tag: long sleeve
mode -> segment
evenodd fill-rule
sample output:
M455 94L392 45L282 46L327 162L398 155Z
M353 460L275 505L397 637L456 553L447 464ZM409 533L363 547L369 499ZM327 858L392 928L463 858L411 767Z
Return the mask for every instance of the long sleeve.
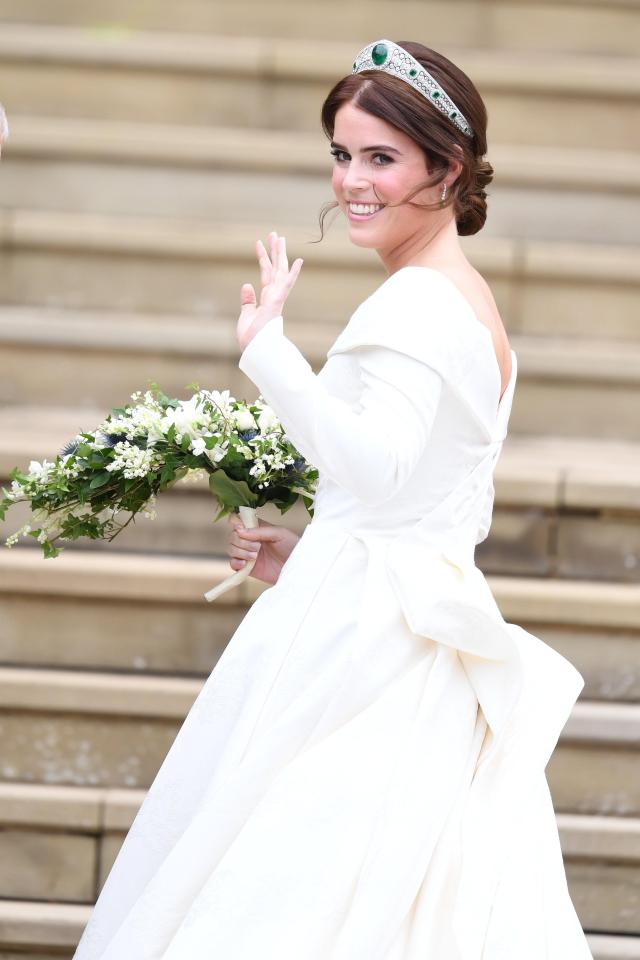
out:
M376 505L393 496L409 478L425 448L433 425L442 390L443 378L436 369L413 357L383 346L363 346L355 351L362 389L357 412L346 402L330 393L295 345L283 334L283 317L277 317L264 326L244 349L239 362L240 369L255 383L282 423L288 436L309 462L364 503Z

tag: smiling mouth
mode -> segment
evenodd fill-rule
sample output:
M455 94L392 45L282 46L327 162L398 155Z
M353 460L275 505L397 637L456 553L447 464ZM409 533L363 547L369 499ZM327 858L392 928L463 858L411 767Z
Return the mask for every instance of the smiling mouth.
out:
M348 205L348 213L350 219L359 220L367 220L372 218L384 208L384 204L359 203L349 202Z

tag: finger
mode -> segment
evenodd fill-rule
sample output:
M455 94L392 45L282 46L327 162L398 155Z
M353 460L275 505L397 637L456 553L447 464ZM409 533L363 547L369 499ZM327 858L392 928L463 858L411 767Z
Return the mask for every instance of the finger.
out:
M286 250L286 241L284 237L279 237L277 243L278 258L277 262L279 271L287 272L289 271L288 260Z
M242 284L240 295L241 306L254 305L256 304L256 295L253 286L249 283Z
M256 251L259 263L261 275L261 283L263 287L270 282L272 271L272 264L268 254L261 240L257 240L256 243Z
M236 547L235 545L231 545L228 552L230 557L237 559L252 559L256 557L259 551L260 544L250 547Z
M263 542L270 542L276 539L281 535L278 527L260 527L258 528L250 528L238 530L238 536L244 541L250 541L254 542L258 545Z

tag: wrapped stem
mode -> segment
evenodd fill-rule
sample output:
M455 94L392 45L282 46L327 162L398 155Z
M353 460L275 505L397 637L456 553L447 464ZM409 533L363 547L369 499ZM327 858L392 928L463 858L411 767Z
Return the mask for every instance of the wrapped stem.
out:
M211 602L216 599L224 593L242 583L250 574L255 564L255 559L246 562L244 567L228 577L215 587L204 594L206 601ZM249 529L259 527L259 522L255 508L244 506L238 506L239 513L245 527Z

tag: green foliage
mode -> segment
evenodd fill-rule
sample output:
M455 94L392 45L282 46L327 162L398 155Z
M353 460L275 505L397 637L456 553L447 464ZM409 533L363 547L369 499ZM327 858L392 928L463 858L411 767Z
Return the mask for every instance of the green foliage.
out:
M252 404L231 397L228 392L200 390L186 402L167 397L154 382L146 393L132 395L133 404L114 409L94 431L82 431L55 461L32 465L27 473L16 467L11 473L12 487L0 502L0 519L4 519L12 504L27 501L32 511L31 522L7 540L9 546L25 535L39 540L46 558L58 556L62 549L56 543L80 538L113 540L142 511L149 512L156 496L193 471L209 474L209 487L219 503L216 521L242 505L257 508L271 501L285 514L301 495L309 514L319 473L302 459L261 397Z

